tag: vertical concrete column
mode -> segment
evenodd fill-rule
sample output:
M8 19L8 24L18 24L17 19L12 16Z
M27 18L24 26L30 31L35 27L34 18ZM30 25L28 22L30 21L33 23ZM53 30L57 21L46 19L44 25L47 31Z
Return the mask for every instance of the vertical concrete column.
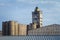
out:
M6 22L2 22L2 35L6 35Z
M43 20L42 11L39 12L40 14L39 13L40 17L40 27L42 27L42 20L43 22L42 18Z
M33 29L36 29L37 27L36 23L33 23L32 25Z
M27 33L27 25L19 24L19 35L26 35Z
M15 24L16 29L15 32L16 30L16 35L18 35L18 23L16 21Z
M20 24L18 24L18 29L19 27L18 31L18 35L20 35Z
M15 35L15 22L13 21L10 22L11 31L10 31L12 36Z

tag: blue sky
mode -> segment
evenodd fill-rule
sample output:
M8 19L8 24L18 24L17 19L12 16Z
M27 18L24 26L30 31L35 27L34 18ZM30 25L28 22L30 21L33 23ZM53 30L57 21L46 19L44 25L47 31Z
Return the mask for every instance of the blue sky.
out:
M0 31L2 27L2 22L5 21L14 20L12 21L17 21L18 23L27 24L31 23L32 21L32 16L31 18L32 14L31 16L32 12L32 10L33 12L35 8L37 5L40 9L41 11L42 9L43 17L43 25L46 26L44 25L56 24L60 24L60 0L0 0Z

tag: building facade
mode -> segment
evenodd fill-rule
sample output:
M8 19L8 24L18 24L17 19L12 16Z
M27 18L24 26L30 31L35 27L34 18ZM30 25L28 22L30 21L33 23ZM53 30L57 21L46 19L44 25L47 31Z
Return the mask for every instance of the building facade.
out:
M52 24L54 25L50 25L39 28L30 30L28 31L28 35L60 35L60 25L56 24Z
M2 35L11 35L13 36L16 35L14 36L19 35L27 35L27 26L23 24L20 24L14 21L5 21L7 22L3 22L2 25Z
M2 31L0 31L0 36L2 36Z
M2 22L2 35L7 35L7 36L9 35L12 36L10 35L15 36L19 35L17 36L22 35L60 35L60 25L56 24L46 26L42 27L42 14L41 9L40 11L38 7L36 7L34 11L33 13L32 11L32 23L31 23L28 25L20 24L14 21L8 21Z
M34 27L34 23L36 26L33 28L36 29L34 28L38 28L42 27L42 12L37 6L34 11L33 13L32 11L32 23Z
M42 27L42 12L37 6L34 11L32 13L32 24L31 22L28 26L28 30L35 29Z

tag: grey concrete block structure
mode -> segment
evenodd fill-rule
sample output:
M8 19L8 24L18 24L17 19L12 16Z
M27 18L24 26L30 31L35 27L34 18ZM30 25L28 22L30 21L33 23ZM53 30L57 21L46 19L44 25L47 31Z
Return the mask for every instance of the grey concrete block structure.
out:
M50 25L39 28L30 30L28 31L28 35L60 35L60 25L56 24L52 24L54 25Z
M32 11L32 23L37 25L36 26L36 27L33 28L38 28L42 27L42 12L37 6L34 11L33 13Z

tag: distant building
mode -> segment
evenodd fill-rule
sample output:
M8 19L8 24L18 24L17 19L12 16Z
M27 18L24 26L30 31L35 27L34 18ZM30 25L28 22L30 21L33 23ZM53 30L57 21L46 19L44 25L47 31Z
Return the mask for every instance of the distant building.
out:
M22 24L18 24L17 22L13 21L5 21L7 22L3 22L2 25L2 35L27 35L27 26Z
M56 24L52 24L54 25L50 25L39 28L30 30L28 31L28 35L60 35L60 25Z
M37 6L34 11L33 13L32 11L32 23L37 25L36 26L36 27L33 28L38 28L42 27L42 12Z
M37 29L31 29L31 30L29 30L27 29L27 27L24 25L23 24L18 24L19 27L18 28L15 27L15 28L12 25L10 31L5 28L5 26L3 27L4 29L2 30L2 32L0 32L0 36L2 33L3 35L7 35L7 36L10 35L10 36L12 35L15 36L16 35L16 36L19 36L19 35L60 35L60 25L57 24L49 25L48 26L44 26L40 28L37 28ZM23 26L22 25L23 25ZM27 30L28 30L28 31Z
M28 26L28 30L35 29L42 27L42 12L37 6L34 11L33 13L32 11L32 24L31 22Z
M38 9L40 8L36 7L34 11L33 13L32 11L32 23L28 24L29 25L20 24L14 21L8 21L2 22L2 35L8 35L6 36L10 35L11 36L12 35L13 36L26 35L60 35L60 25L56 24L45 26L43 28L42 23L42 11Z
M0 36L2 36L2 31L0 31Z

